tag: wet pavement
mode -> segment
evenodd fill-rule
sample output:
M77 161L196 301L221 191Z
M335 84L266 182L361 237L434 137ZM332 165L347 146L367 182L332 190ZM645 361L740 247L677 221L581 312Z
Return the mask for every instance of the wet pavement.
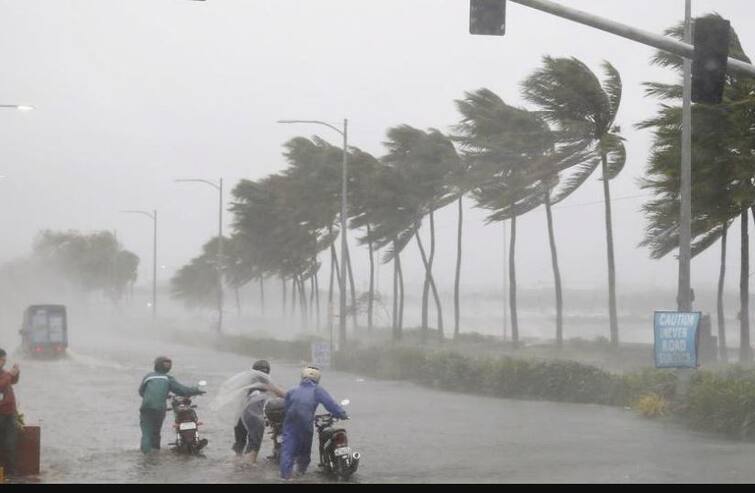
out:
M321 383L337 400L350 399L348 429L351 447L363 454L360 466L352 480L358 483L621 482L755 482L755 444L727 440L716 436L693 432L676 423L643 419L630 410L605 406L507 400L436 391L405 382L378 381L356 375L325 370ZM23 373L15 391L28 424L41 425L41 475L25 481L47 483L83 482L88 483L251 483L279 481L276 467L264 461L254 467L237 458L231 450L233 425L225 413L211 411L210 404L222 381L267 355L261 354L245 356L150 340L143 336L101 334L73 343L68 359L53 361L33 361L9 356L9 365L18 360ZM172 375L187 386L203 379L208 381L208 394L195 398L204 436L210 440L203 457L179 457L166 447L172 436L169 412L163 431L163 450L147 458L139 452L138 385L157 354L169 354L173 359ZM272 378L286 389L297 384L299 365L280 363L269 357L273 365ZM309 472L296 481L321 482L330 480L318 473L314 456ZM271 453L267 436L259 457Z

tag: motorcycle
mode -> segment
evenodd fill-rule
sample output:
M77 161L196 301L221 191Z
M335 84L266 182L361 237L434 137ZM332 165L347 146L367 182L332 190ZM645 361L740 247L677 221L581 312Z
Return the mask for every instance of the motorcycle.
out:
M357 470L361 457L359 452L353 451L349 445L347 434L345 428L334 427L335 422L339 420L330 413L315 415L315 426L318 432L319 448L319 467L323 469L326 474L333 475L342 480L348 480ZM349 404L349 400L343 400L340 405L345 406Z
M176 438L175 442L170 444L176 452L185 454L196 455L207 445L208 440L204 438L200 438L199 432L199 428L203 423L199 420L195 410L197 406L193 404L190 397L183 397L173 395L171 405L174 415L174 420L173 427L176 433ZM197 384L200 388L206 386L206 381L201 381Z
M272 455L267 458L276 464L280 463L282 443L282 431L285 412L285 400L282 398L271 398L266 402L264 407L265 423L269 428L269 434L273 443Z

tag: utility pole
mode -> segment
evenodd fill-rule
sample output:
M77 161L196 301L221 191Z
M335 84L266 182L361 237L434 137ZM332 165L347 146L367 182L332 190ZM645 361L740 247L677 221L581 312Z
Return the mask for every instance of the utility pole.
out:
M682 129L680 203L681 207L680 213L678 295L677 294L678 312L688 312L692 310L691 289L691 273L690 269L691 257L691 216L692 212L691 195L692 185L691 156L692 152L691 145L692 124L691 91L692 84L691 77L692 62L686 56L683 61L683 100ZM692 38L691 7L691 0L685 0L684 43L691 43Z

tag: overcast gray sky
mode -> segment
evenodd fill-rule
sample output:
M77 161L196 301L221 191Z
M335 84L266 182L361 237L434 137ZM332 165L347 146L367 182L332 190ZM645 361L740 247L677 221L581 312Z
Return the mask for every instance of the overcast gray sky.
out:
M627 139L628 161L622 176L611 182L619 290L648 286L675 288L676 259L649 260L647 250L638 248L645 222L638 209L642 202L636 182L645 170L650 134L634 130L632 125L654 113L657 103L643 97L642 81L676 79L672 72L650 66L651 48L510 3L505 38L468 35L468 0L130 0L0 0L0 103L35 104L36 112L0 112L0 183L0 222L3 232L0 262L28 253L34 234L41 229L117 230L120 241L142 257L141 282L148 282L151 263L151 226L147 218L117 213L122 209L159 209L162 281L197 253L202 245L216 230L216 191L199 184L173 184L173 178L224 178L229 188L241 178L259 178L284 168L280 145L292 136L318 134L338 144L338 135L320 127L276 125L280 118L350 120L350 144L380 156L386 128L403 123L446 130L459 119L452 102L466 91L488 86L510 103L521 105L519 82L538 66L543 55L579 57L597 72L603 58L616 65L624 81L624 96L618 120ZM565 288L602 288L607 281L601 184L597 176L554 211ZM501 225L483 226L484 213L468 208L465 225L464 284L493 288L501 286ZM563 3L658 33L683 18L684 0L570 0ZM544 213L536 210L519 221L518 280L525 288L552 284ZM693 0L693 15L716 11L732 21L747 52L755 53L755 3L749 0ZM452 290L456 219L454 208L439 213L438 277L444 291ZM714 289L719 251L715 247L693 263L693 285ZM727 286L737 286L738 235L732 231ZM421 267L414 260L406 262L409 278L421 278ZM354 254L355 262L367 262L363 250ZM390 269L380 269L387 289Z

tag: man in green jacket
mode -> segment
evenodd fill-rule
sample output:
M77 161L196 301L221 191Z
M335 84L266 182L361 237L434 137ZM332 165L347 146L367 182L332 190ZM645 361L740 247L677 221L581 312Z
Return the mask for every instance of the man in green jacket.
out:
M185 397L204 394L205 392L196 387L188 387L181 384L168 374L172 366L172 360L165 356L160 356L155 359L154 370L145 376L139 388L139 395L143 398L140 410L140 425L142 433L141 444L141 451L146 454L153 449L160 449L161 431L167 408L166 401L170 392Z

